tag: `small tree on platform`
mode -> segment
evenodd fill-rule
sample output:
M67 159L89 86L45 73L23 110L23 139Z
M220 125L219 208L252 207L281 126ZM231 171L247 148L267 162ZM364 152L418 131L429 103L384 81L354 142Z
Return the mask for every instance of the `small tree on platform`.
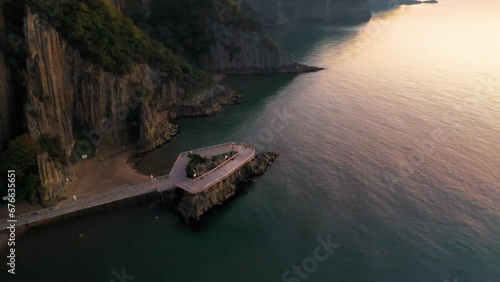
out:
M194 175L199 164L203 164L207 162L209 160L208 159L198 154L189 154L188 156L189 160L188 164L186 167L186 176L189 178L194 178Z

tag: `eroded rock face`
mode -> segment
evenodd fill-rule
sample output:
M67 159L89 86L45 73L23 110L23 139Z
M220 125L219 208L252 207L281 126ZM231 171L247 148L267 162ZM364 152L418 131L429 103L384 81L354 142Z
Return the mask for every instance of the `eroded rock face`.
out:
M202 215L215 206L219 205L237 193L237 185L242 182L248 181L251 178L263 174L274 161L278 157L278 153L274 152L267 152L258 155L250 162L245 165L223 180L204 192L192 194L182 191L182 195L176 206L176 209L188 223L190 219L199 219Z
M42 135L59 136L68 155L80 136L87 137L97 147L108 134L117 144L129 141L133 130L145 132L139 139L140 146L149 147L153 144L163 142L168 138L165 134L165 127L170 123L169 114L166 106L180 104L185 93L175 82L165 82L155 70L144 64L134 66L130 74L120 75L107 72L81 58L79 52L70 47L59 35L57 31L45 23L27 8L25 27L29 52L27 67L29 78L26 112L28 133L38 140ZM160 121L160 115L162 126L151 126ZM153 111L156 115L148 114Z

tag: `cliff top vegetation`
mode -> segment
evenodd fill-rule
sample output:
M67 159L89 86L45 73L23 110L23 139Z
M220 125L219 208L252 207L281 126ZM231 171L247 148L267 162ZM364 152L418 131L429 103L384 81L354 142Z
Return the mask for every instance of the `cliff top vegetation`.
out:
M189 63L174 54L161 43L152 40L134 24L132 20L124 15L107 0L67 0L63 1L51 0L26 0L26 4L55 27L72 46L80 52L82 56L89 59L105 70L119 74L129 73L134 63L147 63L161 71L167 79L174 79L182 86L186 88L211 84L211 76L207 73L192 67Z

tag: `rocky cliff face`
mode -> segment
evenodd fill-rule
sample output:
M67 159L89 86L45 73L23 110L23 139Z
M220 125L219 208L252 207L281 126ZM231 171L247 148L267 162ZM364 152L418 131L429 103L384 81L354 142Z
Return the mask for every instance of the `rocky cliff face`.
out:
M138 143L138 153L151 150L163 144L177 133L177 127L171 123L171 119L186 116L196 116L210 114L221 110L221 104L231 103L239 96L227 87L219 86L196 93L187 93L174 81L168 80L160 73L146 64L136 64L128 75L119 75L107 72L82 58L77 50L68 45L56 30L26 8L25 31L28 52L27 65L28 80L25 113L28 135L39 140L45 136L59 138L66 155L78 158L82 155L91 154L95 148L104 145L118 146L127 142ZM61 168L53 163L48 157L44 156L39 162L44 190L49 197L57 195L53 189L62 185L64 177L59 177Z
M41 180L42 188L40 191L40 195L41 201L43 205L49 205L60 198L62 194L65 181L65 178L62 172L62 168L57 166L50 158L47 152L37 155L40 180Z
M257 156L250 162L236 171L228 177L207 190L207 191L195 194L190 194L183 191L179 191L181 194L180 199L176 206L176 209L188 223L190 219L199 219L202 215L215 206L222 204L223 202L237 193L237 185L242 182L246 181L250 178L264 173L266 170L278 156L278 154L274 152L267 152Z
M4 54L0 53L0 151L2 148L4 143L9 139L10 135L10 129L12 125L12 116L13 94L10 87L10 75L8 70L5 64Z
M129 141L138 141L140 151L150 150L162 144L177 132L170 119L187 115L191 116L205 114L202 110L190 112L179 112L174 109L186 103L192 105L193 93L187 93L173 81L166 81L162 74L145 64L135 65L129 75L119 75L107 72L81 58L80 54L61 39L59 33L27 8L25 27L29 52L27 63L27 70L29 74L28 97L26 105L26 117L29 134L35 138L39 138L45 135L60 137L67 155L73 147L84 150L88 143L77 142L84 138L90 140L93 146L98 146L105 142L114 142L118 144Z
M6 44L7 40L5 29L5 24L3 14L0 13L0 81L0 150L2 149L3 143L9 139L10 135L10 131L12 124L12 112L14 100L13 94L10 83L10 73L6 65L6 64L3 52L5 48L4 44ZM2 3L0 0L0 6Z
M210 52L202 56L200 60L201 67L212 72L219 73L233 74L252 73L294 73L318 71L322 68L306 66L298 63L288 53L283 50L275 43L263 32L259 30L251 31L243 31L239 28L234 26L214 25L211 28L217 39L214 44L210 47Z
M370 4L369 0L270 0L266 1L258 0L244 0L252 10L254 10L263 23L270 25L282 24L287 22L314 21L365 21L371 18Z
M130 122L139 122L137 115L143 110L157 106L153 101L160 99L174 103L183 92L173 83L162 83L158 74L147 65L136 65L130 74L122 76L106 72L83 60L78 52L61 39L57 31L27 9L25 25L29 55L27 62L27 69L30 79L28 86L28 97L26 105L28 132L33 138L39 138L43 135L56 136L60 138L67 155L75 144L75 139L91 136L95 147L108 135L118 142L128 140L134 128L130 127ZM139 125L146 134L140 145L148 147L150 142L157 142L152 138L158 138L160 134L153 133L164 128L150 126L152 115L143 114L144 120ZM169 118L165 110L153 109L156 114L162 116L168 125Z

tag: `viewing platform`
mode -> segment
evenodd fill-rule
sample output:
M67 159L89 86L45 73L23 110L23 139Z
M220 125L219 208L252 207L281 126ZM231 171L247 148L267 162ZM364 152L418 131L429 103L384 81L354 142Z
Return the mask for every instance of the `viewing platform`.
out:
M85 198L78 199L69 204L59 205L29 213L19 215L14 218L5 218L0 220L0 230L5 230L9 225L14 224L17 226L53 218L86 209L154 192L160 193L177 188L179 188L191 194L199 193L207 190L214 185L218 183L249 162L255 157L255 149L249 145L235 142L230 142L222 144L181 153L174 164L169 174L151 179L150 181L138 185L115 189L98 195ZM187 178L185 170L189 160L189 154L198 154L204 157L208 157L227 154L227 158L223 162L213 169L193 179Z
M240 144L231 142L214 146L182 153L180 154L170 172L170 179L173 180L173 185L193 194L205 191L213 185L219 182L244 165L254 158L255 154L255 149L245 144ZM217 155L221 155L230 152L236 152L232 156L228 154L228 159L214 169L192 180L186 178L185 169L189 161L188 154L198 154L204 157L209 157Z

